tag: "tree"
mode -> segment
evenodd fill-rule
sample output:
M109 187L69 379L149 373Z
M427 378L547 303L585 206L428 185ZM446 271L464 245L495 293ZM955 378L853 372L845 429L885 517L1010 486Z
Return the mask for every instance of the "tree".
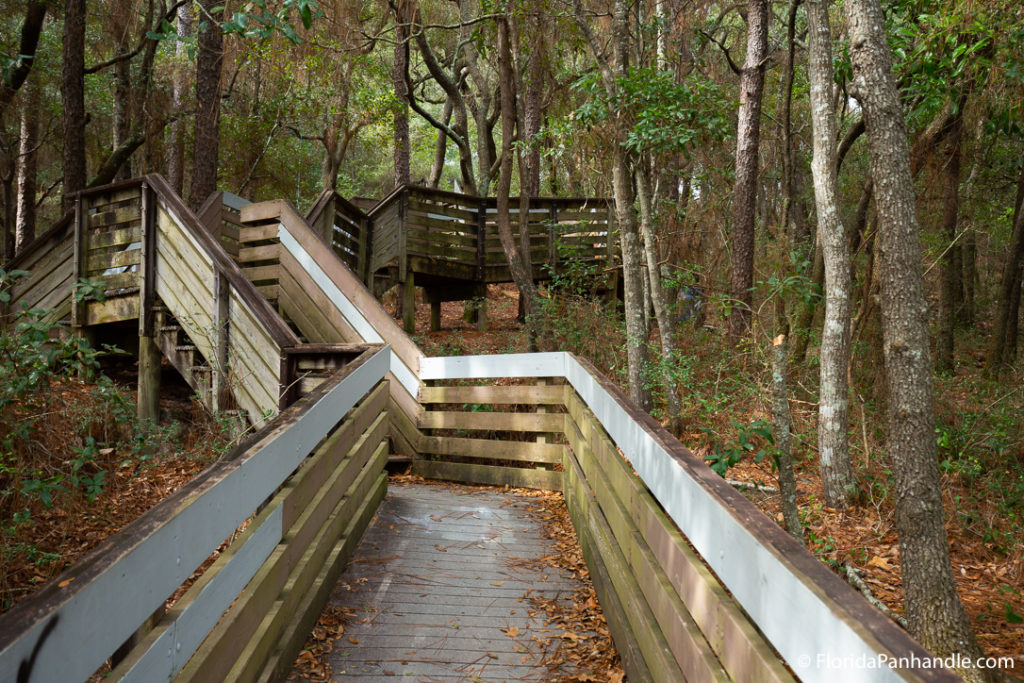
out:
M86 122L84 80L86 4L84 0L66 0L63 40L61 89L63 104L63 193L66 208L72 194L85 188L87 180L85 126Z
M195 211L217 188L217 178L219 155L219 132L221 89L220 85L223 54L223 36L220 22L225 8L215 0L200 0L200 24L198 34L198 50L196 58L196 108L192 181L189 193L189 204Z
M973 660L981 654L956 590L951 568L938 469L926 299L923 284L920 241L905 122L895 83L885 31L885 19L878 0L847 0L844 4L848 25L854 82L853 93L861 105L865 120L879 223L879 266L888 416L888 448L895 479L895 514L898 533L907 619L912 634L928 649L940 656L958 653ZM984 680L982 669L959 670L968 680Z
M601 83L608 103L615 107L611 121L614 132L612 143L612 183L614 195L616 220L620 232L627 343L627 370L630 399L644 410L651 410L651 394L643 377L643 369L647 365L648 351L647 344L649 332L646 323L643 290L643 266L641 240L638 233L633 182L633 159L623 140L630 127L627 110L617 106L621 99L621 79L628 77L630 48L630 3L626 0L614 0L610 41L611 55L608 55L589 23L581 0L574 0L574 17L586 40L599 71Z
M530 256L528 249L522 254L517 248L512 230L510 215L510 190L512 177L514 128L516 119L512 56L510 47L509 22L507 16L500 16L496 18L497 28L497 49L498 53L502 144L497 192L497 219L499 238L522 302L525 316L529 317L533 312L535 292L532 278L524 263Z
M17 166L17 207L14 251L14 255L18 254L25 245L34 239L36 230L37 149L39 144L39 121L38 117L39 99L38 89L31 84L28 88L28 95L22 107L20 124L19 147Z
M31 1L26 4L25 15L21 29L19 47L16 55L4 69L0 81L0 120L14 96L25 82L35 61L39 39L45 19L48 3L44 1Z
M409 25L407 17L409 13L406 0L400 0L397 4L392 4L395 20L395 42L394 47L393 82L397 104L393 115L394 133L394 186L399 187L410 184L410 149L408 113L409 105L409 90L407 84L408 63L409 59L408 32Z
M760 130L760 123L764 84L764 76L768 55L768 29L769 17L767 0L747 0L747 49L745 61L740 73L740 105L738 113L736 154L736 179L733 192L732 253L732 268L731 291L733 306L729 320L729 334L734 341L746 334L750 328L753 308L753 272Z
M808 68L813 136L813 154L812 169L818 225L818 238L822 248L825 276L825 317L821 343L818 436L820 467L826 503L832 507L846 508L858 487L850 461L848 437L849 390L847 372L850 356L851 264L849 239L839 213L837 181L837 163L834 147L836 125L833 110L833 73L828 0L807 0L806 7L809 30L809 51Z

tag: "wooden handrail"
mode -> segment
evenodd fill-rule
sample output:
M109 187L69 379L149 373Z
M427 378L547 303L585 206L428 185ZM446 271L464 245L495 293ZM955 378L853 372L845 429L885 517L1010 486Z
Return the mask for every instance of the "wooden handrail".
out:
M183 227L201 243L214 262L216 268L224 275L238 295L265 328L277 346L282 348L299 343L299 339L264 298L255 289L235 262L213 238L199 219L174 192L163 177L157 174L151 174L145 178L165 207L178 216Z

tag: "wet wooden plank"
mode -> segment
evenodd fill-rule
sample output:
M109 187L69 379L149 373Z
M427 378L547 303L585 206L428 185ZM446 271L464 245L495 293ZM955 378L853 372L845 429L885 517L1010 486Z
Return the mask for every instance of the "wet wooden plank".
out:
M550 680L552 674L541 664L547 653L531 638L550 635L543 612L531 616L532 605L523 597L528 590L567 602L578 585L566 572L531 561L555 553L551 540L543 538L538 522L526 513L530 499L505 492L428 484L399 485L391 482L386 499L331 596L331 604L366 613L367 620L353 619L329 656L337 680L355 679L482 681ZM519 634L509 638L506 630L514 625Z

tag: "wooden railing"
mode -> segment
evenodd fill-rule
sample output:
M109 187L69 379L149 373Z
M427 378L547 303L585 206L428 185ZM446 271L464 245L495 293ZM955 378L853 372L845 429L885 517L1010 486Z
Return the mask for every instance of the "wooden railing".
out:
M414 427L418 406L415 400L421 386L417 375L422 353L354 274L325 242L287 202L279 200L244 206L241 211L243 255L250 244L258 244L266 264L259 273L266 295L275 297L282 313L295 324L306 339L313 343L388 343L393 351L390 370L393 423L393 440L398 451L411 455L415 452L407 437ZM253 271L246 269L247 274L254 278Z
M375 346L272 421L247 445L238 448L103 544L35 596L0 617L0 681L84 681L94 674L125 642L127 654L103 680L218 680L253 681L267 677L282 679L305 640L339 574L383 496L385 487L388 349ZM162 608L169 596L184 591L165 614ZM208 558L214 562L199 575L193 574Z
M332 192L325 192L307 214L307 221L332 247L339 256L366 284L373 274L391 265L395 268L397 281L406 282L409 271L437 277L477 283L512 281L506 258L498 237L496 199L479 197L408 185L397 189L366 212ZM591 198L533 198L529 208L530 258L536 279L549 278L568 258L590 263L612 263L617 260L614 223L608 200ZM510 216L514 229L518 234L519 207L517 197L511 201Z
M373 235L372 228L373 222L362 210L333 191L325 191L311 208L306 217L309 225L329 245L342 260L364 283L368 281Z
M641 410L587 362L565 353L424 358L419 375L424 382L464 383L501 378L546 378L565 385L483 389L475 387L424 388L424 404L473 402L478 411L473 418L459 405L447 418L427 412L418 424L431 428L468 429L496 428L530 432L555 428L554 418L561 418L557 444L563 438L561 472L537 470L536 442L507 440L492 452L461 434L435 442L424 433L413 437L429 454L430 462L413 464L422 471L457 480L530 486L534 476L543 479L546 487L563 489L603 609L631 680L699 680L784 681L795 677L808 681L871 680L958 681L947 670L926 668L930 655L891 620L876 610ZM529 419L492 418L512 401L546 406L554 415L533 414ZM836 660L880 667L869 671L856 665L829 668ZM887 668L902 658L905 668ZM508 473L525 465L524 475ZM563 391L560 402L554 402L556 389Z

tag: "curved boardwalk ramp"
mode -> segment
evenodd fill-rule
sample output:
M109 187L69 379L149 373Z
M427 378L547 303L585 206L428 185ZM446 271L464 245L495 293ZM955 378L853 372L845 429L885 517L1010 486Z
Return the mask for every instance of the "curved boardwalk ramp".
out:
M346 680L487 681L546 681L550 676L543 664L547 652L537 644L553 640L543 612L533 610L526 594L568 601L581 583L542 560L556 552L553 543L542 535L539 521L528 514L531 498L504 491L435 484L392 485L355 555L331 596L329 603L359 615L346 625L345 635L328 657L336 677Z

